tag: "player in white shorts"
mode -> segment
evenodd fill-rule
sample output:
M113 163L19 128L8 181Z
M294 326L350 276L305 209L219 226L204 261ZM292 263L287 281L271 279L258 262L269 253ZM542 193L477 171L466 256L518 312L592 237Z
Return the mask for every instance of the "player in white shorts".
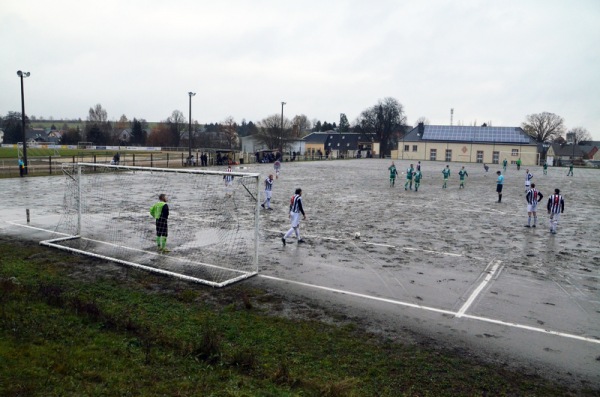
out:
M560 219L560 215L564 212L564 199L560 193L560 189L555 189L555 193L549 197L547 206L548 214L550 214L550 218L549 222L550 226L550 231L552 234L556 234L557 225Z
M537 221L537 208L538 202L542 200L543 194L536 189L534 183L532 183L528 190L526 195L528 216L528 224L524 227L536 227ZM531 219L533 214L533 219L534 221L532 226L531 224Z
M533 177L533 176L529 171L529 169L526 170L525 181L525 192L527 193L530 188L531 184L531 180Z
M290 203L290 213L291 227L282 238L282 242L285 247L286 243L286 239L292 235L292 233L295 233L299 244L305 242L300 236L300 232L299 228L300 224L300 214L302 214L304 220L306 220L306 216L302 204L302 190L298 187L292 197Z
M274 164L274 168L276 176L276 179L278 179L280 172L281 167L281 163L278 159Z
M264 191L265 195L265 199L263 203L262 202L261 207L265 208L268 210L273 210L270 206L271 197L272 191L273 180L273 176L271 173L265 180L265 189Z

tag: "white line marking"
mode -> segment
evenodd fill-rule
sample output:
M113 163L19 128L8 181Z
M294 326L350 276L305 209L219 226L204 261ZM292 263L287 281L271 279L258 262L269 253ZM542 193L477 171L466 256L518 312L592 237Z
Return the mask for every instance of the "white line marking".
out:
M485 287L493 277L501 262L499 261L493 261L488 265L488 269L493 262L494 264L491 270L487 275L480 285L475 289L471 295L460 309L456 315L457 318L461 318L475 300L479 294Z
M32 226L28 225L25 225L17 223L14 221L7 221L5 222L14 226L18 226L32 229L36 230L50 233L55 234L66 236L71 236L68 234L62 233L50 230Z
M455 313L451 311L425 306L415 304L391 299L378 297L349 291L322 286L301 282L279 278L277 277L259 274L258 277L278 281L285 282L301 286L329 291L351 296L359 297L372 300L388 303L435 312L445 314L454 315Z
M256 276L262 278L271 280L284 282L301 286L323 290L366 299L388 303L396 305L429 311L444 314L448 314L456 317L457 313L452 311L414 304L391 299L384 298L343 290L316 285L259 274ZM522 329L572 339L578 340L591 343L600 344L600 339L596 339L567 333L549 330L541 328L535 327L478 316L465 314L461 317L474 320L496 324L504 326Z
M364 242L364 244L368 245L384 247L393 248L397 248L397 247L392 245L386 244L374 243L368 242Z

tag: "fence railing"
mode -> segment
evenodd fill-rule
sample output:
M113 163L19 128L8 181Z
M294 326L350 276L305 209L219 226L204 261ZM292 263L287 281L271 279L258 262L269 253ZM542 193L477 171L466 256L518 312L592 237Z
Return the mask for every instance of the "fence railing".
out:
M192 159L188 158L188 152L157 152L155 153L120 153L119 164L123 165L164 168L197 167L205 166L212 167L225 166L229 164L250 164L257 163L255 153L241 153L235 160L226 158L219 159L213 154L209 154L204 165L199 152L192 153ZM29 176L57 175L62 173L62 164L80 162L106 164L110 164L114 161L112 155L87 154L83 153L73 156L28 157L27 172ZM304 161L312 161L340 159L345 157L336 157L308 153L294 156L286 153L283 157L283 162ZM0 165L0 177L18 177L20 173L19 166L15 160L1 160ZM259 162L264 162L259 158Z

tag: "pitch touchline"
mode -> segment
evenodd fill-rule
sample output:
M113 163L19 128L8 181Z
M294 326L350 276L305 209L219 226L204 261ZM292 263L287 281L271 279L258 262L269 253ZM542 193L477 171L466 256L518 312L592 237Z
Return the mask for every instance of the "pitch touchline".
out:
M475 300L479 294L489 282L493 277L501 262L502 261L492 261L488 266L495 262L494 266L493 266L491 271L490 271L482 282L475 290L467 300L464 305L460 308L456 316L458 318L462 317L471 305Z
M112 243L99 240L82 237L80 239L111 246L128 250L133 251L144 253L157 256L161 256L157 252L131 247L124 246ZM7 221L5 222L15 226L18 226L46 232L59 235L68 236L72 236L69 234L61 233L37 227L26 225L19 224L12 221ZM208 267L217 268L217 269L240 273L245 273L242 271L223 267L206 263L193 261L189 261L190 264L195 265L202 265Z
M364 294L338 289L301 282L270 276L260 274L256 276L270 280L284 282L301 286L333 292L351 296L403 306L418 309L459 317L457 312L405 302ZM478 316L463 314L461 318L466 318L474 320L496 324L521 329L578 340L591 343L600 344L600 340L562 332L555 331L514 323Z

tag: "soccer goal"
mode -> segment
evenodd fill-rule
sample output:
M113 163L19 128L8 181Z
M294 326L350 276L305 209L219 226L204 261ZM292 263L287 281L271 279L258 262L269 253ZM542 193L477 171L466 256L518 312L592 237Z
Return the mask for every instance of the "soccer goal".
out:
M216 287L222 287L258 274L259 210L259 174L251 173L153 168L100 164L78 163L64 165L65 182L62 214L55 231L63 237L39 242L46 246L116 262L121 264ZM157 248L156 221L150 214L150 207L158 201L159 194L166 194L169 208L167 248L171 252L165 253ZM231 182L226 176L234 176Z

